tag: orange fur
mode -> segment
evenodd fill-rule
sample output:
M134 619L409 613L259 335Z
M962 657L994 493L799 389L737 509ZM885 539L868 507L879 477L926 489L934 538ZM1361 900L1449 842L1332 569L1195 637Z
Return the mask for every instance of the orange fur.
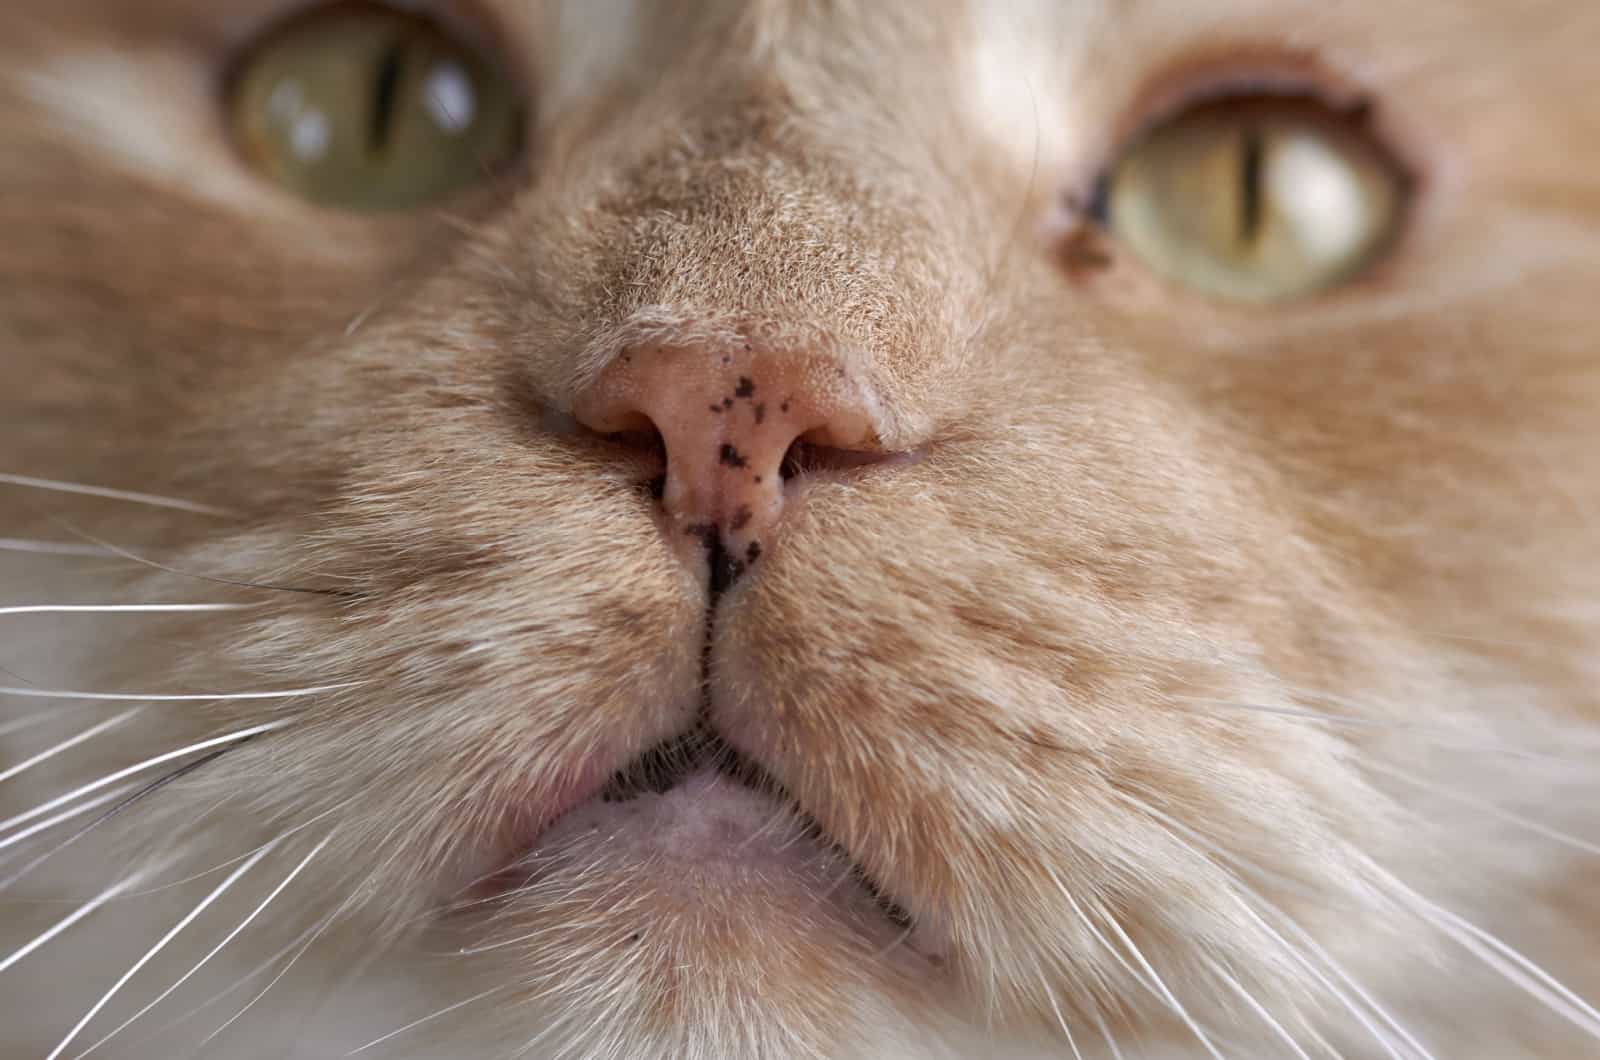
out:
M1338 965L1439 1058L1600 1056L1600 1047L1423 917L1394 878L1515 946L1581 996L1600 999L1595 855L1516 820L1596 843L1600 565L1595 564L1600 248L1600 8L1575 0L1509 5L1066 3L876 5L847 2L484 4L542 109L529 164L447 209L379 219L323 214L259 182L230 151L215 95L230 52L295 4L283 0L24 0L0 14L0 471L194 499L227 512L214 517L0 485L0 536L83 543L82 532L207 581L118 559L0 554L1 602L248 602L248 612L120 618L4 617L6 685L179 693L341 686L287 699L151 704L116 733L0 786L0 819L139 758L259 723L286 723L88 834L0 897L0 958L135 864L170 855L163 882L190 878L294 828L272 858L129 989L140 1006L193 964L324 836L326 854L172 1006L198 1004L331 916L332 924L262 1003L211 1044L220 1056L333 1055L482 991L496 991L362 1056L1045 1057L1110 1055L1107 1038L1169 1058L1207 1055L1173 1000L1230 1056L1290 1056L1255 1005L1314 1056L1319 1035L1346 1057L1386 1056ZM1416 203L1393 254L1346 289L1274 309L1218 307L1161 284L1101 235L1107 268L1069 270L1040 236L1062 195L1083 191L1142 107L1179 76L1270 62L1374 102L1376 127L1418 178ZM767 349L837 359L882 397L884 447L920 453L914 463L803 477L763 563L707 615L704 583L662 541L638 457L561 427L577 396L626 347L720 350L755 335ZM840 850L816 849L795 812L774 810L750 864L660 840L670 818L614 850L559 831L538 885L488 905L443 909L572 792L684 729L700 709L707 637L710 723L776 779ZM217 874L115 905L0 979L0 1053L41 1056L128 965L220 878ZM271 977L170 1028L159 1010L106 1045L107 1056L175 1056L249 1000ZM0 733L0 770L106 716L105 704L69 704L38 726ZM845 872L846 853L916 921L905 941ZM0 727L54 702L0 698ZM93 1026L82 1047L137 1009L129 1000Z

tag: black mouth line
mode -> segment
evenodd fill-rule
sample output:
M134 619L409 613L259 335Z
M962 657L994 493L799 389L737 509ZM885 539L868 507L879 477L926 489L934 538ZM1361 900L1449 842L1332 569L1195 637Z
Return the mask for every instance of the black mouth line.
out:
M643 796L670 792L698 770L709 769L739 785L768 796L795 816L805 836L849 865L849 876L871 899L876 907L898 928L909 933L915 924L912 915L874 880L844 846L834 839L765 768L740 754L702 723L684 734L662 742L613 774L598 796L603 803L624 803Z

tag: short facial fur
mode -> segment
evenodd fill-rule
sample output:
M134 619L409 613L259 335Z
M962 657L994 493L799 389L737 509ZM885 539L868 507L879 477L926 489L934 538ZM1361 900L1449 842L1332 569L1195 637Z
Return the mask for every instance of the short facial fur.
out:
M1600 6L1573 0L1512 5L1044 0L883 5L831 0L483 3L537 115L525 164L448 207L374 218L313 209L260 180L233 152L217 97L229 57L294 6L284 0L22 0L0 8L0 473L185 499L201 511L0 484L0 605L228 603L241 611L1 616L0 772L126 710L127 721L0 784L0 820L152 756L259 726L276 726L162 787L34 866L95 813L0 851L0 960L130 872L142 883L0 975L0 1053L45 1056L117 977L262 844L277 845L134 979L63 1055L75 1055L182 976L313 852L279 897L174 997L105 1043L104 1056L184 1056L284 972L201 1056L336 1056L435 1014L361 1055L592 1057L1571 1057L1600 1055L1599 750L1600 288ZM1219 306L1161 281L1102 234L1103 268L1072 268L1049 238L1063 201L1086 192L1143 108L1193 70L1265 67L1371 101L1374 126L1416 179L1405 229L1384 261L1336 292L1268 309ZM671 350L825 360L877 395L876 444L912 459L801 475L759 564L717 597L661 532L648 455L574 428L574 404L621 357ZM722 816L696 816L694 787L646 799L605 844L564 798L700 722L784 789L787 805L750 793ZM473 889L539 834L538 857L508 893ZM41 689L203 697L140 703L41 698ZM189 1019L175 1019L271 960L263 973Z

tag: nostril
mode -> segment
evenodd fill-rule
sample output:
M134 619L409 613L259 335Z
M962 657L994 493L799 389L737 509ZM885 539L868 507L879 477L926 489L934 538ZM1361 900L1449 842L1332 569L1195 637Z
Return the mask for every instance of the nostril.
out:
M819 472L846 472L881 464L898 464L914 461L919 454L909 451L892 451L877 449L851 449L818 443L802 437L792 442L785 454L781 467L782 478L787 481L801 475L814 475Z

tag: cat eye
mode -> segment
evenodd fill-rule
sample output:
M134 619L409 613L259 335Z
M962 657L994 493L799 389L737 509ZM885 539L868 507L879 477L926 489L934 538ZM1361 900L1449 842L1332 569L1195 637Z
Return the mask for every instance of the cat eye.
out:
M1357 120L1307 98L1213 101L1187 109L1149 129L1126 150L1107 177L1103 207L1109 229L1152 269L1207 296L1247 302L1274 302L1317 293L1352 277L1384 250L1398 229L1405 198L1405 181L1397 164Z
M316 204L356 210L397 210L439 200L489 176L519 154L524 120L522 94L491 58L428 17L375 4L349 3L316 10L271 33L239 61L230 83L229 112L234 137L246 159L270 180Z

